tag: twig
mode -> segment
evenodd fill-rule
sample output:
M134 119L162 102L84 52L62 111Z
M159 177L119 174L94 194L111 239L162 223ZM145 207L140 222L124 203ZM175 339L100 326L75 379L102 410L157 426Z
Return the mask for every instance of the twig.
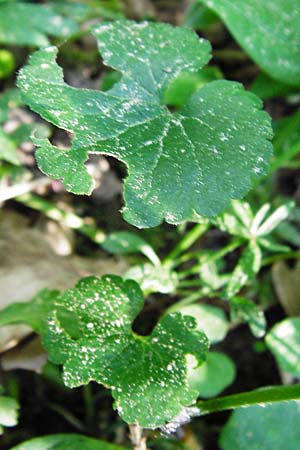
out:
M32 181L14 185L1 189L0 196L0 202L6 201L14 198L28 193L38 188L48 186L52 181L52 180L46 177L41 177Z
M129 436L131 441L134 446L134 450L147 450L146 441L146 437L143 437L143 430L141 426L134 424L130 424L129 427L130 432Z

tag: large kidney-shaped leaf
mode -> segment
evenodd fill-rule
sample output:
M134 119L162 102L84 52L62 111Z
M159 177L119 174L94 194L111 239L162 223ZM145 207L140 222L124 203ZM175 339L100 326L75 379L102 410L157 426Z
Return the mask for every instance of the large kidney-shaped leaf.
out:
M82 385L94 380L111 388L117 410L123 419L129 423L137 423L146 428L155 428L163 425L178 415L184 407L190 405L196 400L198 393L188 385L186 354L192 354L200 364L204 361L208 346L208 340L202 332L196 330L196 321L190 317L184 317L178 313L166 315L159 322L150 336L138 336L132 330L132 323L143 306L144 300L139 286L132 280L125 281L118 276L106 276L101 279L90 277L82 279L73 290L69 290L57 297L52 313L42 334L45 347L51 361L64 366L64 381L67 386L74 387Z
M299 28L300 15L299 0L246 0L200 0L221 17L234 37L245 50L262 69L272 77L285 83L295 85L300 85L300 26Z
M32 4L10 1L4 1L0 3L0 43L19 45L27 45L39 47L43 47L49 45L48 35L60 37L65 37L77 31L77 25L71 20L58 15L50 6Z
M61 179L68 190L78 194L89 194L93 188L93 182L84 165L90 152L111 155L124 162L128 168L128 176L125 182L124 196L126 205L124 212L126 220L138 227L156 226L165 218L167 222L176 224L188 220L196 220L201 215L214 215L224 209L231 198L241 197L249 190L252 180L264 173L271 154L270 138L272 134L268 115L261 111L261 101L251 93L246 93L240 84L221 80L208 83L194 94L180 111L173 113L163 104L164 94L170 83L181 74L196 72L206 64L210 57L210 47L207 41L199 39L195 33L185 28L174 28L166 24L142 23L138 24L128 21L118 21L113 23L100 25L93 29L105 64L122 73L122 78L110 91L102 92L73 88L64 83L62 70L55 62L57 49L52 47L38 52L31 57L29 66L22 69L18 81L25 102L45 119L59 127L74 133L72 148L63 151L53 146L46 140L34 140L41 147L36 154L40 169L51 177Z

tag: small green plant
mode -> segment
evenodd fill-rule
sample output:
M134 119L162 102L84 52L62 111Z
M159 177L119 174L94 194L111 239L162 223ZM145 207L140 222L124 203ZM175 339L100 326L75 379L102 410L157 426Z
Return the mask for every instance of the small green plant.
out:
M115 2L86 3L54 2L46 5L0 1L0 43L40 47L19 72L16 90L9 91L0 98L0 123L6 123L11 106L26 105L43 119L69 135L71 143L66 149L50 141L50 126L23 126L12 132L0 131L0 157L6 170L21 166L16 147L32 133L32 140L37 147L36 158L40 170L49 177L59 180L73 194L91 194L96 184L86 165L91 154L111 156L124 164L127 174L124 181L122 213L126 221L137 228L152 228L164 222L177 226L175 243L167 254L161 253L146 236L131 230L106 233L52 202L31 194L16 197L17 201L77 230L111 254L131 258L133 263L123 276L84 277L72 288L62 292L44 289L28 302L11 304L0 312L0 325L27 324L39 335L51 363L62 366L62 381L67 388L88 387L91 380L110 389L118 415L129 425L131 442L136 450L146 450L145 430L161 430L171 433L195 417L229 409L236 409L220 435L221 450L262 448L261 434L267 433L265 448L281 450L287 436L275 436L268 418L277 423L280 411L299 417L300 386L274 386L226 396L216 397L235 380L237 372L234 362L225 352L209 347L224 340L230 328L242 322L247 323L254 339L265 339L261 345L272 352L281 372L297 378L300 374L300 335L299 318L289 318L279 322L268 332L263 302L257 301L257 284L264 285L262 270L278 260L298 257L295 202L282 200L271 202L257 191L256 201L241 200L261 177L281 167L298 167L299 118L297 114L276 123L275 157L271 145L273 134L270 116L262 110L262 101L239 83L225 80L218 68L205 67L211 57L211 45L190 29L146 21L119 20L120 12ZM300 37L295 25L299 12L286 16L280 1L249 1L242 18L243 1L202 0L194 5L186 22L201 27L214 26L220 16L243 48L270 77L294 90L300 85L299 68L295 62L299 59ZM111 71L105 80L110 88L102 91L72 87L65 82L63 70L57 61L60 45L50 47L48 36L76 39L81 36L78 23L100 10L117 21L94 24L89 30L95 39L105 66ZM59 434L33 439L16 446L13 450L87 449L120 450L125 448L78 434ZM151 320L152 331L136 333L136 320L158 294L168 295L167 301L161 300L158 320ZM0 425L11 426L16 424L17 401L0 396ZM194 245L212 232L218 232L225 240L218 248ZM265 29L269 37L277 14L284 16L278 27L283 33L265 42ZM84 427L71 417L70 422L84 432ZM282 240L285 226L290 226L287 239ZM90 391L85 390L85 402L90 405ZM258 435L246 432L249 422ZM29 23L26 33L20 24L25 20ZM295 0L289 0L290 7L297 6ZM227 261L235 253L234 264ZM291 448L299 438L296 433ZM289 216L293 223L284 222Z

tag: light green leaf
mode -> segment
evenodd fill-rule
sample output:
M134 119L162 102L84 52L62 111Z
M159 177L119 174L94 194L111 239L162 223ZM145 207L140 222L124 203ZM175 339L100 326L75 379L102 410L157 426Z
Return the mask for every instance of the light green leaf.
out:
M146 241L136 234L132 232L121 231L108 234L106 237L102 244L101 244L104 249L112 253L121 255L140 252L144 254L154 265L159 265L160 261L153 249Z
M129 423L138 423L145 428L155 428L163 425L178 415L184 407L193 404L197 397L197 392L188 385L186 355L191 354L195 357L200 365L204 361L208 347L208 341L204 334L196 330L196 321L190 317L184 317L178 313L166 315L159 322L150 336L138 336L132 332L132 323L143 306L144 300L139 286L132 280L125 281L116 276L105 276L100 279L93 277L83 278L73 290L69 290L59 296L48 319L48 323L42 334L44 345L49 354L49 359L53 362L64 366L63 377L65 384L70 387L80 386L94 380L111 388L117 410L123 419Z
M239 409L233 412L229 420L223 429L221 434L220 445L222 450L294 450L298 449L300 440L300 429L299 425L300 417L300 401L290 401L288 402L282 402L261 406L253 406L246 408Z
M180 111L171 113L163 103L164 94L170 83L181 74L198 72L210 59L210 45L190 30L182 28L174 28L167 24L143 23L137 24L127 20L96 26L93 32L96 37L105 64L122 73L122 79L110 91L100 92L73 88L64 83L62 70L55 62L57 50L52 48L37 52L30 58L30 65L21 70L18 82L23 94L24 101L36 112L55 125L75 134L71 149L62 151L45 140L34 140L40 148L36 154L40 169L51 177L61 179L67 189L78 194L89 194L93 188L93 182L84 165L89 152L107 154L125 163L128 168L128 176L125 182L124 197L125 201L124 218L137 227L148 227L158 225L164 218L168 223L176 224L189 220L199 220L200 215L208 216L215 215L224 209L231 198L242 197L250 188L252 180L265 173L272 150L269 140L272 135L269 116L261 110L261 101L252 94L245 92L240 84L221 80L208 83L194 94Z
M49 291L45 288L35 296L30 302L14 303L1 310L0 311L0 326L3 326L17 324L25 324L31 327L34 331L39 332L41 331L42 325L51 309L55 299L58 295L60 291Z
M300 317L295 317L293 318L289 318L275 325L266 336L265 340L268 347L275 357L280 369L284 372L286 372L298 377L300 376Z
M144 292L149 293L153 292L157 292L165 294L170 293L174 293L178 285L178 278L176 273L169 268L161 265L154 265L148 263L144 264L131 267L127 272L125 276L127 279L131 279L136 281L141 287Z
M263 337L266 331L266 321L264 313L257 305L248 299L243 297L233 297L230 301L230 308L231 318L233 321L237 320L241 320L249 324L250 329L254 336L259 338Z
M43 437L32 439L14 447L10 450L125 450L125 447L116 446L116 445L107 443L101 440L95 439L88 437L80 435L72 434L58 434L54 435L44 436Z
M20 165L20 163L17 152L17 147L16 143L12 140L10 136L1 129L0 130L0 160L3 160L11 163L15 165Z
M233 272L228 284L224 290L224 294L226 298L231 298L241 290L241 288L245 286L248 280L254 278L257 273L259 272L261 265L262 254L260 248L256 242L252 240L248 244L242 255L239 260Z
M262 72L258 74L258 75L252 84L250 88L251 92L258 96L264 100L275 97L285 97L293 93L297 93L299 90L299 88L290 85L273 79L266 74Z
M279 243L275 241L268 237L266 238L259 238L258 241L259 245L263 248L271 252L286 252L291 251L291 248L290 247ZM298 244L300 241L300 240L298 240Z
M195 362L189 357L189 364L188 377L191 386L198 391L200 397L205 398L214 397L220 393L234 381L236 374L235 366L232 360L225 354L218 352L209 352L206 361L202 366L195 368Z
M6 396L0 396L0 434L2 434L3 430L2 426L7 427L11 427L17 425L18 421L18 414L19 406L18 402L14 399Z
M49 41L46 35L61 37L65 37L77 31L77 27L74 22L55 13L49 6L43 5L32 4L7 1L0 4L0 43L27 46L27 45L39 47L43 47L49 45Z
M195 304L180 308L179 312L184 315L191 316L195 318L198 326L198 330L202 330L206 335L211 343L216 343L222 341L225 337L227 333L228 329L228 322L225 313L219 308L210 305L202 304Z
M229 208L215 219L213 221L221 230L226 232L234 236L238 236L249 240L249 231L251 223L253 219L253 214L249 204L245 202L239 201L231 201L230 209Z
M232 1L226 0L200 0L207 6L220 16L232 34L241 46L265 72L273 78L291 85L300 85L300 30L299 26L300 16L299 0L287 0L284 2L281 0L246 0L236 0Z
M9 116L8 117L9 111L10 109L21 105L22 103L20 96L20 92L19 89L13 88L15 89L10 89L0 95L0 124L1 124L8 120Z

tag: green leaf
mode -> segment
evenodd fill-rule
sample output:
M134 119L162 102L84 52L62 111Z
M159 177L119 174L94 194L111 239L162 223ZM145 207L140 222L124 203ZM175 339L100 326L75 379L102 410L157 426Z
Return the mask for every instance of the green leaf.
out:
M17 152L17 146L10 136L1 129L0 130L0 160L3 160L11 163L15 165L20 165L20 163Z
M296 317L294 318L289 318L280 322L273 327L266 336L265 340L269 349L274 355L279 366L282 371L298 377L300 376L300 317Z
M165 294L170 293L174 293L178 285L178 278L176 273L169 268L161 265L154 265L148 263L144 264L131 267L127 272L125 276L127 279L131 279L136 281L140 286L145 293L157 292Z
M256 242L252 240L248 244L242 255L239 260L233 272L228 284L225 289L224 292L225 297L230 299L241 290L241 288L245 286L248 280L254 278L259 271L261 267L262 254L260 248Z
M140 252L144 254L154 265L159 265L160 261L153 249L146 241L136 234L132 232L121 231L108 234L106 237L102 244L101 244L104 249L112 253L121 255Z
M77 31L77 27L74 22L55 13L49 6L7 1L0 4L0 43L16 45L43 47L49 45L49 41L47 35L60 37L63 38Z
M242 297L233 297L230 301L230 309L231 318L234 322L237 319L245 322L249 324L250 329L254 336L259 338L263 337L266 331L266 321L264 313L260 308L251 301L246 298Z
M296 87L287 84L280 81L275 80L270 77L266 73L260 72L252 84L250 88L251 92L258 96L264 100L275 97L285 97L290 94L297 93L299 89Z
M32 439L14 447L10 450L101 450L125 450L125 447L122 447L107 443L101 440L95 439L88 437L80 435L72 434L56 434Z
M25 324L31 327L35 332L40 332L42 328L42 325L51 309L55 299L58 295L60 291L49 291L45 288L35 296L30 302L14 303L1 310L0 311L0 326L3 326L17 324Z
M184 407L192 404L197 399L197 392L188 385L186 355L191 354L196 358L199 364L203 363L208 347L208 341L204 334L196 330L196 321L190 317L184 317L178 313L166 315L159 322L150 336L137 336L132 330L132 323L143 306L144 300L139 286L132 280L125 281L116 276L105 276L100 279L93 277L83 278L73 290L69 290L57 297L52 313L48 316L48 322L42 334L43 342L51 361L64 366L63 376L65 384L70 387L80 386L94 380L111 388L117 410L123 419L129 423L138 423L145 428L155 428L163 425L178 415Z
M284 2L281 0L248 0L245 4L245 0L236 0L232 1L224 0L200 0L222 18L229 30L240 45L267 74L278 80L291 85L300 85L300 68L299 64L300 56L300 30L299 26L300 14L299 4L298 0L288 0Z
M17 425L18 421L18 414L19 406L18 402L14 399L6 396L0 396L0 434L2 434L3 430L3 426L7 427L11 427Z
M197 30L205 29L219 21L218 17L208 8L202 5L201 5L199 1L195 1L190 7L187 12L187 14L184 21L184 25L188 27L193 28Z
M208 216L215 215L225 208L231 198L242 197L250 188L252 181L265 172L272 150L269 140L272 135L270 120L267 114L261 111L261 101L252 94L245 92L240 84L221 80L214 81L207 84L195 93L181 110L172 114L163 103L164 94L170 83L181 74L198 72L210 59L210 45L190 30L182 28L174 28L167 24L143 23L137 24L127 20L96 26L93 32L96 37L105 64L122 73L122 79L110 91L102 92L73 88L64 83L62 70L55 62L57 49L50 48L35 53L30 60L30 65L21 70L18 83L22 91L24 100L33 110L55 125L75 134L71 149L62 151L45 140L34 140L40 148L36 154L40 169L51 177L61 179L67 189L78 194L89 194L93 188L93 182L84 165L90 152L107 154L121 160L128 167L128 176L125 182L124 195L125 203L124 216L127 221L138 227L148 227L158 225L164 218L168 223L176 224L189 220L199 220L200 215Z
M282 402L263 406L253 406L234 411L224 428L221 434L220 445L222 450L295 450L299 447L300 437L300 429L299 425L300 417L300 401L292 401L288 402Z
M7 90L7 91L0 95L0 124L1 124L8 120L9 116L8 116L10 109L21 105L22 103L20 96L20 92L19 89L15 88L13 89Z
M212 221L222 230L234 236L238 236L244 238L249 239L249 231L253 218L253 214L249 204L247 202L237 201L231 201L230 208L220 215Z
M182 307L179 311L181 314L194 317L197 322L198 329L203 331L206 335L211 343L216 343L222 341L225 337L227 333L228 329L228 322L225 313L219 308L210 305L202 304L196 304Z
M201 366L197 368L194 368L195 362L189 359L189 369L188 374L190 385L195 389L197 389L200 397L207 398L214 397L220 393L234 381L236 375L235 366L232 360L225 354L218 352L209 352L205 363Z

